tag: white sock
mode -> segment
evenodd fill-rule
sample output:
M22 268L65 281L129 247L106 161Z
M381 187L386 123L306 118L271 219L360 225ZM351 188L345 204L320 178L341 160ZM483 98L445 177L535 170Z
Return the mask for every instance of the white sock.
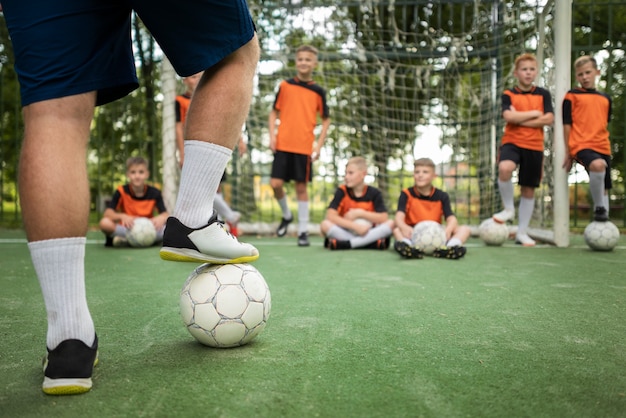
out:
M372 228L363 236L358 236L350 240L351 246L353 248L359 248L364 247L380 239L383 239L388 237L392 234L392 230L387 224L383 223Z
M529 198L521 197L520 200L519 207L518 234L526 233L527 230L534 211L534 198Z
M213 204L215 209L220 217L224 220L228 222L232 222L236 218L235 213L225 200L222 193L216 193Z
M589 172L589 187L592 198L594 205L594 210L599 207L604 205L604 186L605 172Z
M185 162L182 170L179 190L173 216L186 226L192 228L196 228L206 225L213 212L213 202L225 168L232 154L232 150L222 146L207 142L192 140L185 140L184 147Z
M309 201L298 201L298 234L300 234L308 231L309 213Z
M607 216L609 213L609 207L610 205L608 193L603 196L603 204L605 208L607 211Z
M86 238L80 237L37 241L28 243L33 264L41 287L46 308L48 325L47 334L47 347L53 351L62 341L70 339L77 339L82 341L90 347L94 343L95 329L87 304L85 287L84 260Z
M449 247L462 246L462 242L458 238L452 237L445 245Z
M513 211L514 209L514 188L513 184L511 180L505 181L498 180L499 191L500 193L504 208Z
M336 225L333 225L327 232L326 237L330 239L336 239L342 241L346 241L350 240L356 236L356 235L349 231L343 228Z
M282 198L277 200L282 213L283 218L287 219L291 219L294 217L293 216L288 206L287 199L286 195Z

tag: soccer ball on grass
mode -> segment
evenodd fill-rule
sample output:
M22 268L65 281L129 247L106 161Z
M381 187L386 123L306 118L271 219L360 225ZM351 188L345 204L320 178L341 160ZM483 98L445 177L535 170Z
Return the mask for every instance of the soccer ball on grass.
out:
M246 344L258 336L265 327L270 314L271 304L271 297L268 285L259 271L250 264L229 264L225 265L203 264L194 270L185 282L180 295L180 310L183 321L191 335L201 343L208 346L224 348L240 346Z
M445 231L442 226L442 225L434 221L422 221L415 225L413 230L412 239L414 246L422 251L427 255L432 255L436 249L445 245L446 239Z
M616 225L609 221L603 222L593 221L584 229L584 239L587 245L592 249L598 251L612 251L618 242L620 237L620 232Z
M134 219L132 228L127 231L126 237L130 246L135 247L147 247L152 246L155 242L157 234L156 230L150 219L143 217Z
M484 241L486 245L493 246L500 246L507 240L509 236L509 232L508 228L506 224L496 222L491 218L485 220L480 224L479 229L479 237Z

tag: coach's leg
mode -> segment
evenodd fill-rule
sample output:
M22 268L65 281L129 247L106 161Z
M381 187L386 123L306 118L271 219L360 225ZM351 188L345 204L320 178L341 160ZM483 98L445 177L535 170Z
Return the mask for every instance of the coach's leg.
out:
M19 183L22 212L32 260L43 294L48 319L47 346L51 352L64 343L63 348L49 355L45 370L43 389L47 394L69 394L87 392L91 387L91 372L96 354L95 328L87 304L85 288L84 257L89 208L89 191L86 164L87 145L95 101L95 92L29 104L23 109L25 129L19 169ZM72 361L67 363L67 354L71 350ZM76 354L84 360L76 359Z

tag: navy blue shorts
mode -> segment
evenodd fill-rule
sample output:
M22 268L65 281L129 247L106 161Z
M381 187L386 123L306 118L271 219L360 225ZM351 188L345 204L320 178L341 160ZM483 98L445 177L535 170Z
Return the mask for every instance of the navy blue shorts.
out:
M131 11L136 11L180 76L188 76L211 67L253 39L255 29L245 0L179 0L175 2L159 0L2 0L2 7L12 41L15 57L15 67L21 87L22 105L97 90L97 104L104 104L122 97L138 87L131 42Z
M587 173L589 173L588 167L594 160L598 159L602 159L606 162L605 181L605 190L610 190L612 187L612 181L610 173L611 171L611 166L610 162L611 158L609 155L601 154L597 152L590 149L584 149L576 153L575 160L586 168Z
M527 187L538 188L542 179L543 169L543 152L521 148L512 144L508 143L501 146L499 152L499 161L509 160L515 162L519 168L518 179L519 177L518 185Z
M309 183L312 179L312 161L310 155L299 154L281 151L276 151L272 165L271 174L271 178L277 178L287 182L292 181Z

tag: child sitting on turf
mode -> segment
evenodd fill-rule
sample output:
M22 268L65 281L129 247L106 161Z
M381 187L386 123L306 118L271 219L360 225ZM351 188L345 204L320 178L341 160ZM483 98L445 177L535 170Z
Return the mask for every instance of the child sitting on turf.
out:
M415 247L412 241L413 227L420 222L429 220L441 223L443 216L446 223L445 227L446 245L436 250L433 254L436 257L455 259L463 257L467 249L462 245L470 237L470 228L466 226L459 226L457 219L451 208L449 196L446 192L434 187L432 183L436 176L434 162L428 158L419 158L414 163L414 186L403 190L399 198L395 221L396 226L393 232L395 240L394 249L404 258L413 258L418 259L423 258L423 252Z
M364 180L367 173L367 163L363 157L353 157L346 163L345 183L337 188L333 199L329 205L325 218L320 225L321 231L325 237L324 246L332 250L356 248L367 248L384 250L388 248L394 222L389 218L382 194L377 188L365 184Z
M134 219L140 217L150 218L157 232L156 242L162 242L164 227L168 214L160 190L152 186L147 185L146 182L150 174L147 160L141 157L131 157L126 161L128 183L117 188L99 223L100 228L106 237L105 246L126 246L126 233L133 225ZM159 212L156 217L154 211Z

